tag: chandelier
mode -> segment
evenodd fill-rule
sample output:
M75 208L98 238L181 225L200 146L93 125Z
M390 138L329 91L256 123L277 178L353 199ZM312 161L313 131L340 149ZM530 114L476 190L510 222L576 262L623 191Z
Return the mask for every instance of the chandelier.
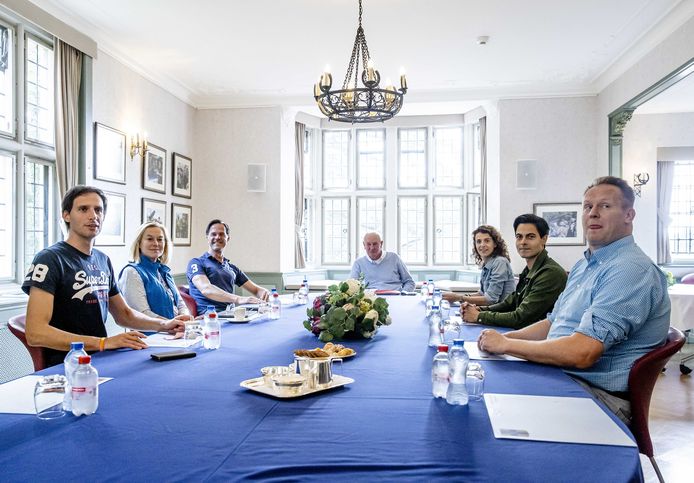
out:
M400 89L396 90L388 78L385 89L379 86L381 78L379 71L375 69L374 64L370 56L362 24L362 0L359 0L359 22L355 40L346 75L341 89L331 90L332 84L332 76L327 68L314 87L314 97L321 112L331 120L354 123L382 122L392 118L400 111L403 101L403 96L407 91L407 81L403 71L400 76ZM364 87L357 87L359 77Z

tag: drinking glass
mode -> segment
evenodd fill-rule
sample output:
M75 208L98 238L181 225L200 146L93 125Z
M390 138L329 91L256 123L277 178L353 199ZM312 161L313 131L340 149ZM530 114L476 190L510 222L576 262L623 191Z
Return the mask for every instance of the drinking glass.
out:
M37 418L44 420L56 419L64 416L65 412L63 408L63 404L67 383L65 376L56 374L42 377L37 381L34 390L34 402Z
M474 362L469 362L466 378L466 387L468 394L470 400L482 400L484 392L484 384L485 374L480 363Z
M184 340L191 344L187 347L195 348L201 345L203 333L202 327L199 321L193 320L185 322Z

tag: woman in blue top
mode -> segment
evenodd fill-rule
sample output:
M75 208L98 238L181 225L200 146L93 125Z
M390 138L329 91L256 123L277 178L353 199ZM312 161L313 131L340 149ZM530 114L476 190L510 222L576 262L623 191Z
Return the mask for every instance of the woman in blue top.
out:
M477 263L481 268L480 291L474 294L464 295L448 292L443 295L446 300L465 302L479 306L490 305L500 302L515 290L515 281L506 244L497 229L489 225L480 225L473 233L473 255Z
M163 225L157 222L152 221L140 225L130 251L131 261L120 273L118 284L123 296L130 307L149 316L170 319L178 315L185 314L189 315L188 309L179 293L171 275L170 268L165 264L169 261L171 241L166 229Z

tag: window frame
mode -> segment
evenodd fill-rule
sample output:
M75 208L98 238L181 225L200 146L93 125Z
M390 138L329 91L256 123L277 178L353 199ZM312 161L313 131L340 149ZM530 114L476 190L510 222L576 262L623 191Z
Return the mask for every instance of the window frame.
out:
M50 50L52 55L55 55L54 50L55 46L51 41L31 30L24 30L23 55L23 69L24 73L22 81L23 89L23 137L25 143L44 147L55 151L55 91L53 91L53 114L52 112L53 143L49 144L38 139L34 139L27 137L27 118L28 94L26 89L28 65L27 58L27 50L28 38L32 38L37 43L42 45ZM55 64L53 64L52 82L53 90L55 85Z
M59 239L60 231L59 214L60 204L57 194L56 155L54 146L26 139L25 133L26 95L25 88L27 63L26 39L28 34L36 41L55 49L50 35L33 25L17 17L5 9L0 7L0 21L5 25L9 24L14 32L14 72L13 95L14 133L11 137L5 132L0 132L0 151L14 157L13 188L15 233L11 241L12 247L14 277L10 279L6 277L0 279L0 286L16 286L22 283L26 269L24 262L25 255L24 232L26 227L25 210L25 161L28 157L33 162L40 162L53 166L53 176L46 187L50 193L49 197L52 220L50 227L46 227L49 239L48 245L55 243ZM55 64L53 75L55 77ZM53 112L55 107L51 105Z
M424 237L425 262L406 262L416 267L443 270L459 269L463 266L474 267L468 261L467 253L469 230L466 222L469 194L479 196L479 182L475 183L470 179L473 170L471 152L472 145L467 138L472 132L472 124L463 121L439 122L422 117L420 121L393 124L388 126L366 127L362 126L322 128L319 136L313 138L322 145L314 150L315 158L311 160L314 185L314 191L305 190L305 196L314 198L314 226L309 236L313 239L314 259L307 267L342 271L362 255L362 243L359 239L359 200L366 198L384 198L384 244L386 249L397 250L404 235L399 220L399 200L403 197L423 197L426 203ZM435 247L434 226L429 226L434 217L434 196L457 197L462 205L461 241L461 263L435 262ZM385 187L381 189L369 188L357 188L357 130L385 130ZM324 220L324 198L349 198L350 203L349 242L350 247L349 264L325 259ZM433 176L434 150L433 133L436 128L460 128L461 137L461 187L437 187ZM401 130L424 129L426 186L402 188L399 183ZM350 179L346 188L324 188L325 155L326 151L324 143L327 131L347 131L349 136L348 157Z
M18 125L18 110L17 106L18 82L18 69L17 62L18 44L17 25L12 23L2 16L2 11L0 11L0 24L11 32L12 40L12 52L11 50L12 60L11 70L12 78L12 89L13 87L11 103L12 107L11 112L12 119L11 122L11 132L4 131L0 130L0 137L8 139L14 139L17 137Z

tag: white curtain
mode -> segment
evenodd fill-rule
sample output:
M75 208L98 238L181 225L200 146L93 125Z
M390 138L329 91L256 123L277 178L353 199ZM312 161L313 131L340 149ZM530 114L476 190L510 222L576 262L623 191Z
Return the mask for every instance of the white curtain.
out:
M295 155L295 268L300 269L305 268L305 258L302 240L301 239L301 229L303 224L304 208L304 147L305 125L296 121L295 126L296 146Z
M486 116L479 119L480 127L480 146L481 168L480 200L479 224L486 224L487 216L487 161Z
M59 197L62 198L67 190L78 184L79 130L79 112L78 107L82 65L82 52L56 38L54 46L55 70L55 108L56 166Z
M668 229L670 222L670 216L669 216L674 176L674 161L658 161L657 166L657 264L666 264L671 262L671 258L669 242Z

